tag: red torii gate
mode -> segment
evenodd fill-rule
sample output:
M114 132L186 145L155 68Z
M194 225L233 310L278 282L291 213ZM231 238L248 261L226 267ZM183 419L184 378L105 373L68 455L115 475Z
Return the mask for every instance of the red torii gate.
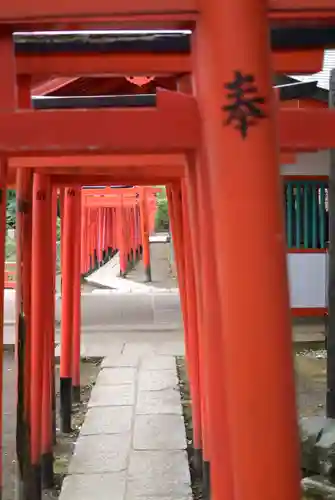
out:
M71 411L72 401L76 402L80 401L80 340L81 326L80 315L81 275L92 271L96 262L101 263L107 252L111 257L118 248L120 256L120 275L125 276L129 267L129 262L134 263L142 254L147 277L151 281L149 238L149 226L146 197L160 191L160 189L140 188L119 188L81 189L77 188L67 188L61 193L62 239L62 333L60 375L63 382L61 386L61 398L62 432L71 432ZM50 433L45 439L50 448ZM144 200L138 204L138 196ZM45 414L46 426L49 417ZM49 476L52 478L52 468Z
M45 216L48 212L41 207L40 211L40 215L37 219L33 217L33 222L35 219L35 235L36 237L35 249L33 244L33 270L34 268L34 261L37 270L36 261L40 261L41 254L41 250L44 251L43 245L42 245L43 237L43 228L48 225L47 221L45 218ZM34 190L35 196L37 196L37 200L41 206L42 203L47 201L47 196L45 195L41 196L40 192L46 192L47 185L45 183L45 179L40 175L35 178L36 180ZM71 325L73 313L69 308L64 307L63 314L63 327L64 331L63 340L64 338L63 346L69 345L69 340L67 343L66 340L71 338L68 332L66 325ZM32 410L32 415L31 426L31 430L35 429L35 434L32 433L32 443L35 443L35 453L32 457L39 457L38 452L39 446L36 445L37 441L37 435L36 431L38 427L37 426L40 421L40 417L36 413L36 408L34 408L34 413ZM66 382L66 388L71 388L71 386L68 382L74 379L71 365L68 360L67 366L62 370L62 374L63 388ZM73 198L76 198L69 192L73 191L71 189L67 189L66 194L66 202L65 202L68 207L69 212L72 211L71 207L74 201ZM70 277L70 273L64 270L64 278L67 276L67 285L64 280L64 294L65 296L70 294L69 282L71 282L69 278ZM66 225L67 229L64 229L65 241L70 241L70 234L74 232L74 226ZM39 366L37 362L42 361L40 349L35 354L35 358L33 358L34 366ZM41 337L36 338L32 337L32 340L36 342L33 346L32 352L34 352L34 345L36 350L38 345L39 347L42 341ZM206 451L208 454L211 449L210 455L205 455L207 464L209 457L212 457L212 444L210 447L209 444ZM69 269L70 267L71 259L69 255L65 250L64 252L66 261L69 263ZM36 286L35 290L33 287L33 299L35 291L35 295L39 296L39 300L41 300L41 295ZM32 323L35 327L37 332L41 332L41 325L36 324ZM62 358L70 360L71 357L62 352ZM35 391L33 394L35 399L40 393ZM37 276L36 282L37 280L41 285L41 277ZM46 442L50 442L50 437L42 441ZM43 422L48 422L48 418L44 417ZM35 481L34 483L36 488L37 480L35 475ZM35 384L32 386L36 389L37 384L35 380ZM43 247L36 247L36 246L39 243ZM193 358L192 365L196 366ZM68 413L63 407L64 414ZM34 372L32 372L31 377L34 378ZM38 310L42 310L40 305ZM66 408L66 404L62 406ZM40 321L42 319L36 318ZM41 392L41 385L39 390ZM189 312L192 311L191 307ZM34 305L34 299L32 304ZM35 302L35 308L36 306L36 300ZM69 392L69 390L63 392ZM201 392L197 393L201 395ZM34 310L33 306L32 313ZM68 247L70 245L65 245ZM64 304L67 302L65 300ZM63 428L66 430L66 427ZM204 434L202 437L204 438ZM34 281L33 286L34 288Z
M124 277L127 272L129 264L135 262L139 256L143 254L143 262L147 281L151 281L151 271L149 241L149 236L154 230L156 207L156 193L160 192L161 188L151 188L143 186L131 188L116 188L82 189L82 240L86 242L86 250L82 246L81 263L82 273L87 273L89 269L88 265L95 251L99 254L100 263L103 259L103 253L109 249L114 250L119 248L120 262L120 275Z
M92 3L86 0L79 7L72 0L58 9L56 4L17 0L3 7L0 22L9 25L52 26L74 22L77 28L88 20L96 25L125 22L129 25L182 27L196 25L192 58L197 100L189 96L166 93L155 111L56 111L44 113L15 110L15 69L10 37L4 31L0 47L0 52L5 78L1 81L0 148L5 158L2 162L1 188L6 186L6 157L104 153L187 153L187 175L184 181L171 187L172 215L176 229L188 234L194 239L196 232L213 245L216 267L200 258L200 274L193 276L194 264L184 257L185 245L177 243L178 262L185 265L185 297L192 293L191 280L195 278L196 299L192 306L187 298L187 315L194 327L187 321L187 337L192 369L192 383L200 380L199 409L194 401L194 411L201 410L196 446L204 447L206 463L211 462L212 497L216 500L230 495L239 500L255 500L265 490L271 499L297 500L300 496L299 483L298 443L294 407L293 370L282 368L292 366L285 260L285 247L281 208L281 193L278 180L273 98L270 79L270 59L265 2L245 0L241 3L214 0L196 5L192 0L155 2L148 0L110 3L102 0ZM32 277L31 310L31 396L34 400L43 394L43 381L47 386L48 363L42 379L42 351L45 316L40 313L46 305L48 288L44 288L38 260L52 239L48 224L51 202L51 188L46 175L37 172L34 176L33 207L32 274L26 254L19 259L26 259L22 283L27 310L30 294L28 275ZM308 22L312 19L335 21L333 1L273 0L270 4L270 22ZM228 127L230 99L227 90L244 77L257 87L257 102L262 108L251 130ZM30 407L32 479L30 499L40 498L39 473L41 445L39 433L42 420L38 409L28 401L25 410ZM310 120L313 115L295 110L279 112L281 146L285 149L308 148L315 138L302 136L295 127L290 138L285 129L289 121ZM27 169L19 168L18 176L19 208L19 233L27 236L23 244L27 245L31 236L25 201L31 197ZM334 112L318 114L318 123L334 123ZM325 133L321 144L332 148L334 139ZM2 199L1 235L5 232L5 203ZM66 189L65 208L76 202ZM276 290L276 301L267 293L270 281ZM259 441L259 428L272 438ZM258 388L267 395L266 400L259 400ZM241 232L248 236L248 246L241 240ZM61 180L55 172L51 181L56 184ZM196 349L200 355L200 371L196 360ZM253 469L256 449L258 467ZM65 233L66 239L74 227L70 226ZM196 304L202 317L197 320ZM273 326L271 336L268 331L270 321ZM216 394L209 383L215 381ZM110 130L116 133L112 143ZM276 455L276 462L268 459ZM63 381L69 383L69 374Z

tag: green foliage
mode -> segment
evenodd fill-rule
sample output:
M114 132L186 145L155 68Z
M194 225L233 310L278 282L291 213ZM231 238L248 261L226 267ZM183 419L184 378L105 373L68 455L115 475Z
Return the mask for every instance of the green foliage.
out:
M165 187L162 187L162 191L157 194L157 208L155 226L155 231L165 231L169 230L169 221L168 208L168 204Z
M15 228L16 224L16 192L17 191L9 189L11 190L7 190L7 195L6 216L6 220L7 228Z
M60 217L57 216L56 227L56 240L59 241L60 241L61 235L61 221Z
M6 214L6 218L7 228L10 229L15 229L16 225L16 191L14 190L7 190L7 197ZM60 217L59 206L58 208L57 227L56 232L57 230L57 241L61 240L60 239Z

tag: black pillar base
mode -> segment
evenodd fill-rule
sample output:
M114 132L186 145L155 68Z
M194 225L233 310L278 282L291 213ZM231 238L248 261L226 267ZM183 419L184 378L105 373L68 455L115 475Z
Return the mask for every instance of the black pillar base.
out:
M97 251L98 250L94 249L93 259L93 263L94 269L95 270L99 269L99 265Z
M207 500L211 499L210 498L210 462L204 460L203 463L203 477L202 484L203 498Z
M60 378L60 407L61 425L61 432L67 434L72 432L71 424L72 402L72 378L68 378L62 377L64 378Z
M203 471L203 456L202 449L196 449L196 448L193 450L192 465L196 478L202 481Z
M56 411L56 407L53 407L52 412L52 423L53 441L53 442L54 447L57 443L57 426L56 422L57 420Z
M72 395L73 403L80 403L81 399L81 387L79 386L73 386L72 389Z
M28 487L25 493L26 500L42 500L42 488L41 473L41 469L40 465L32 465L29 472L29 476Z
M133 268L135 266L136 262L135 253L133 249L132 248L129 255L129 259L131 268Z
M151 270L151 266L150 265L145 267L145 281L148 282L152 282Z
M25 475L25 481L24 481L20 465L19 465L17 461L16 465L16 469L15 486L14 484L15 492L15 499L18 500L27 500L29 495L28 496L27 488L28 490L27 478L29 477L27 474L30 469L26 468Z
M54 485L54 476L53 465L54 461L53 454L54 453L50 452L43 455L42 454L41 461L41 468L42 488L45 489L49 489L53 487Z

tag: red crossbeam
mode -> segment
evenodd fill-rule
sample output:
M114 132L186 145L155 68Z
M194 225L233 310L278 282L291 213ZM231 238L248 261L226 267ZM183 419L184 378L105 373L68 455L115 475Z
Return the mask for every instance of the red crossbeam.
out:
M188 73L192 71L191 59L189 54L103 54L99 53L81 54L46 54L18 54L17 59L17 70L19 74L44 75L66 75L70 76L85 75L144 75L162 75ZM296 51L277 51L272 53L272 66L274 71L291 74L298 73L313 73L321 70L323 57L323 50L298 50Z
M280 143L282 150L289 150L304 151L333 148L335 147L335 110L321 109L305 109L289 109L280 111L279 116Z
M182 19L193 22L200 13L197 0L140 0L115 0L111 2L107 0L83 0L79 3L75 0L56 2L37 0L13 0L2 5L0 16L0 23L14 23L63 22L87 23L89 18L89 22L105 22L112 21L116 22L135 21L140 22L152 20L156 21L163 17L167 21L171 20ZM269 0L269 14L278 13L284 16L288 13L292 13L298 20L300 15L307 11L328 11L334 15L334 0Z
M134 109L117 109L49 111L19 111L12 113L0 113L0 150L15 156L81 154L117 153L178 153L192 149L200 142L200 126L196 101L192 98L180 93L164 91L158 91L157 96L158 108Z
M178 112L175 108L170 110L107 110L34 112L0 113L0 151L21 156L38 155L90 154L105 153L176 153L194 149L200 144L200 125L197 110L191 107L185 110L182 106ZM280 109L279 116L280 147L283 151L310 150L335 147L335 110L311 109Z

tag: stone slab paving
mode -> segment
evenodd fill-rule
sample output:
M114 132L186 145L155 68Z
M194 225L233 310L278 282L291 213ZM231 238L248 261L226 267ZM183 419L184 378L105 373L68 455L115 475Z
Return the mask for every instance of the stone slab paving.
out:
M135 401L135 384L111 385L101 385L97 383L91 392L91 396L88 405L89 409L91 407L129 406L134 405Z
M103 360L102 368L92 392L87 415L81 430L69 468L69 474L65 479L61 493L60 500L132 500L191 500L190 478L186 448L186 440L174 354L178 354L180 346L173 342L178 347L176 353L172 352L172 345L167 349L164 341L161 351L168 351L167 355L157 354L158 348L145 340L141 347L138 342L129 343L129 349L123 349L122 353L112 353Z

